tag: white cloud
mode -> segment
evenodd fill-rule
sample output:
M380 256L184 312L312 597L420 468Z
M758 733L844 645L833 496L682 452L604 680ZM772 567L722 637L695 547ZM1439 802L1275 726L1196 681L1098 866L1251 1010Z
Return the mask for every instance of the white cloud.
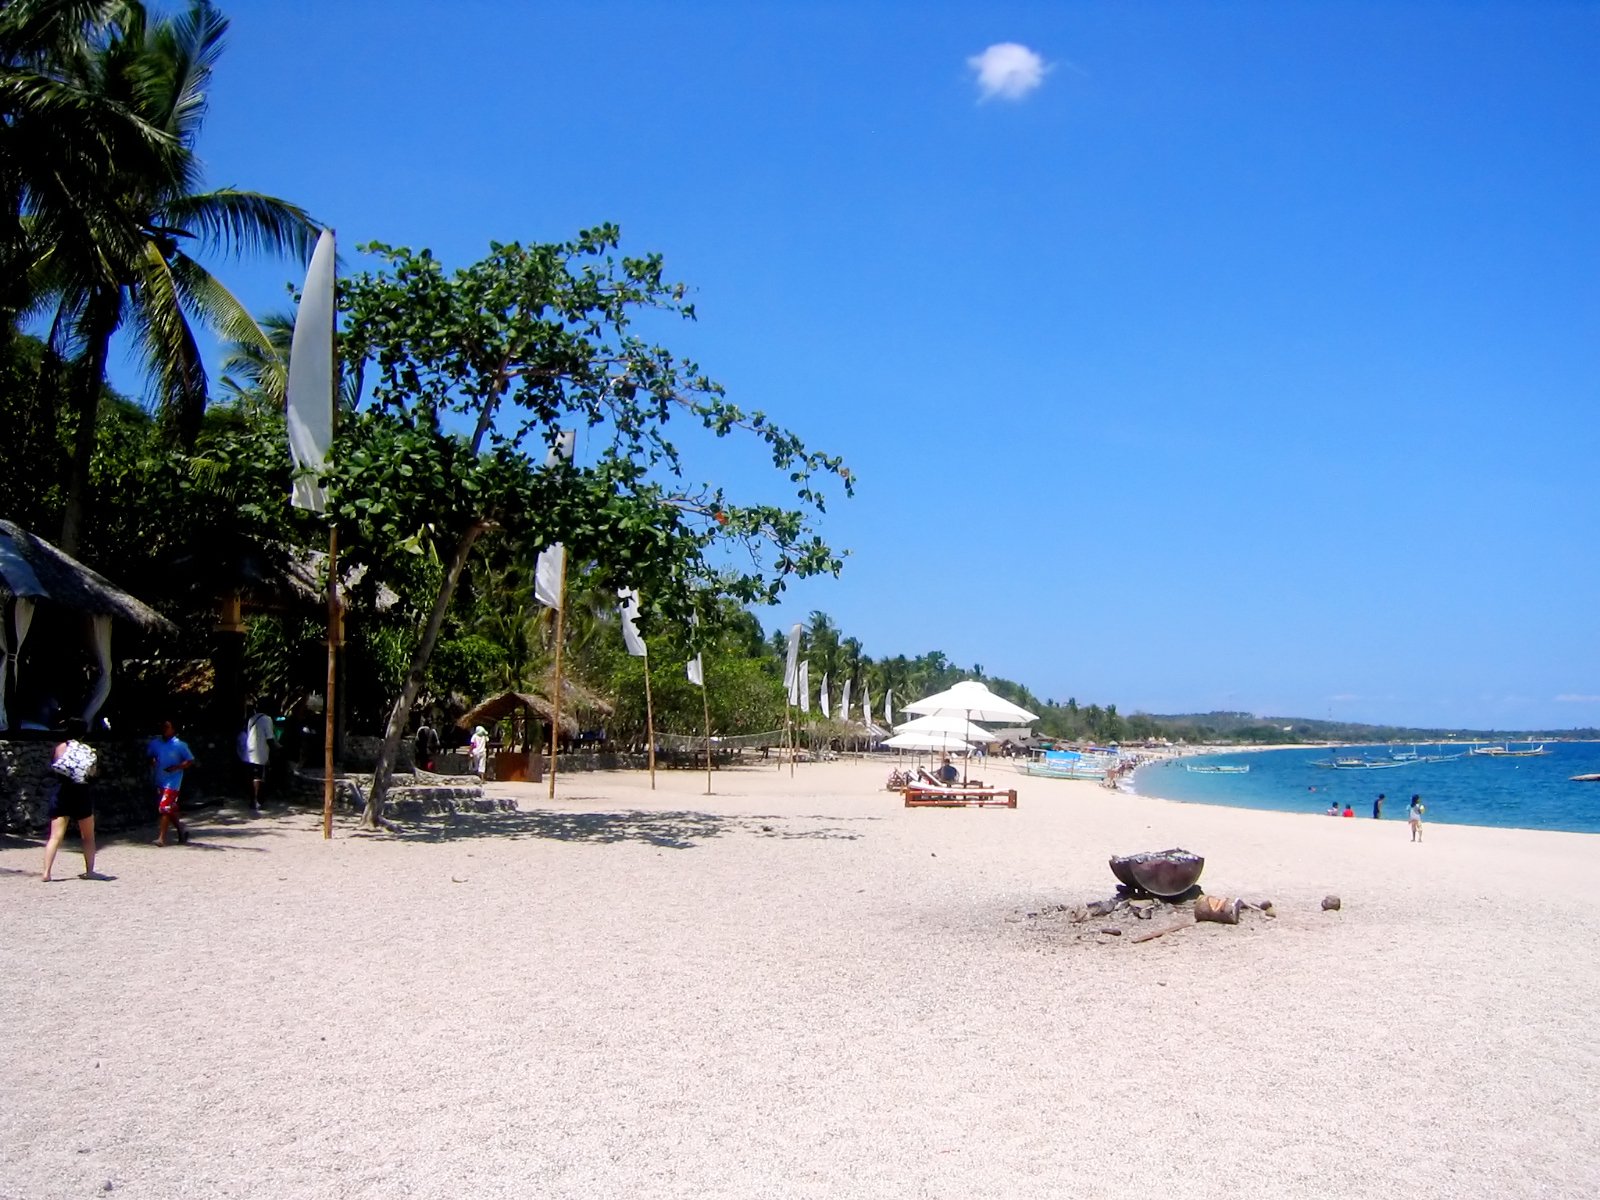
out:
M975 72L982 101L997 97L1007 100L1019 100L1039 87L1050 68L1038 53L1021 44L1008 42L991 45L980 54L969 58L967 63Z
M1600 695L1590 694L1583 694L1568 693L1555 696L1555 701L1561 703L1595 704L1600 702Z

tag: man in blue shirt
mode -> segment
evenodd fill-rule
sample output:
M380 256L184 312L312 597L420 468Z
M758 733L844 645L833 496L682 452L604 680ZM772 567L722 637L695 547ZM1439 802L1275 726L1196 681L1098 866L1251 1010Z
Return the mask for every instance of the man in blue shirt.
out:
M180 846L188 841L188 835L181 825L179 810L179 797L184 771L195 764L189 746L177 738L172 720L163 720L160 736L151 740L148 746L148 753L152 768L152 780L159 794L158 807L159 819L156 846L165 846L169 823L175 831Z

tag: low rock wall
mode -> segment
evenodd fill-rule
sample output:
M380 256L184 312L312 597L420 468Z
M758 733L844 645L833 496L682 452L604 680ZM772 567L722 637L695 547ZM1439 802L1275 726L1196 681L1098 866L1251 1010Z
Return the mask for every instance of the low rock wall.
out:
M91 740L97 755L97 773L90 782L98 829L117 830L154 822L156 801L147 752L149 738ZM59 779L49 768L57 738L48 736L36 739L0 738L0 831L17 834L37 833L47 827L46 813ZM230 738L198 737L184 739L195 757L195 766L185 773L182 795L184 805L194 807L249 795L249 785Z

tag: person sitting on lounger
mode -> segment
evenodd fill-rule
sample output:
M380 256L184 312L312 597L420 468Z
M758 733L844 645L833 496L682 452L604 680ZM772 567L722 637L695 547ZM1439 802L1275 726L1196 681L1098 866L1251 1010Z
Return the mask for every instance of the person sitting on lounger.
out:
M956 783L960 773L949 758L948 754L944 754L941 760L941 764L936 773L940 783L947 785L952 785Z

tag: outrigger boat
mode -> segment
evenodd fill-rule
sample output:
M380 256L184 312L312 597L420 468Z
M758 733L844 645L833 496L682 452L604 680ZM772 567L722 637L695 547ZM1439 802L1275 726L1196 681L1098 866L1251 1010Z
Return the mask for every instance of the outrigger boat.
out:
M1035 777L1103 781L1107 773L1120 765L1121 757L1117 752L1095 749L1084 751L1051 749L1035 751L1031 759L1014 764L1018 772Z
M1415 760L1381 760L1350 756L1342 756L1324 760L1313 760L1311 765L1324 769L1347 770L1367 770L1400 768L1415 765Z
M1475 756L1498 757L1527 757L1547 755L1551 753L1543 743L1532 745L1526 749L1512 750L1509 742L1499 746L1489 746L1470 749L1468 753Z

